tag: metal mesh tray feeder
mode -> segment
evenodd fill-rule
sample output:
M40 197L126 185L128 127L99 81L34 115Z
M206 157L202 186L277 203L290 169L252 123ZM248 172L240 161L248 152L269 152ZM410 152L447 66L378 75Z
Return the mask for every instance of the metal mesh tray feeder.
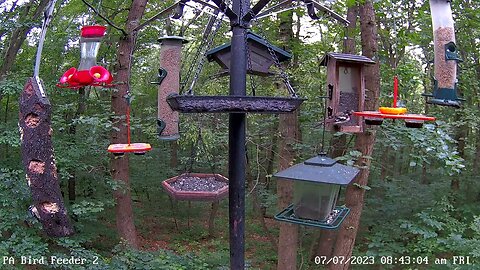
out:
M170 197L176 200L197 201L218 201L224 198L228 195L228 178L227 178L219 174L188 173L187 173L186 173L167 179L162 182L163 187Z
M175 94L170 96L166 99L168 103L173 110L185 113L270 113L274 114L285 113L290 113L297 109L305 99L289 97L271 97L249 96L208 96L180 95Z

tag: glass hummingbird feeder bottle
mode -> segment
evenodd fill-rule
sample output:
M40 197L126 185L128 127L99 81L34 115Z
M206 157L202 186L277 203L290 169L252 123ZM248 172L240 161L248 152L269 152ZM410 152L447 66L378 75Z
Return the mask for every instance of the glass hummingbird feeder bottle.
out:
M113 79L113 78L109 71L103 67L96 64L96 59L102 39L106 31L106 26L94 25L92 26L83 26L81 30L80 47L81 58L78 69L73 67L66 71L62 76L57 86L63 88L71 88L75 89L80 87L89 86L98 86L109 87Z
M349 213L349 209L345 207L337 207L336 204L339 194L341 186L347 185L359 174L359 169L337 163L337 161L322 154L280 172L276 173L274 176L280 179L294 181L294 199L293 204L288 207L274 217L278 220L302 225L318 227L326 229L337 229Z

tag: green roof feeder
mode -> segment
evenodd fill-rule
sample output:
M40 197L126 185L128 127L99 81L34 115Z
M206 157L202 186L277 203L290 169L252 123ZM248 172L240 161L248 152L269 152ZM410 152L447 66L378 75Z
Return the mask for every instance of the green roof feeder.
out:
M270 71L270 67L275 63L269 49L275 54L279 62L283 62L291 59L292 55L286 51L269 43L259 36L249 31L246 36L247 44L247 49L250 54L251 67L246 71L251 74L262 76L267 76L274 75L274 73ZM231 58L231 44L229 43L215 48L207 52L206 55L209 62L214 61L218 63L223 68L223 72L220 74L229 74Z
M296 224L317 227L325 229L337 229L351 210L345 207L336 207L336 203L339 195L341 186L347 186L359 173L359 169L353 167L340 164L335 160L328 157L321 153L319 156L311 158L301 163L273 175L280 179L295 181L294 186L294 203L275 216L275 219Z

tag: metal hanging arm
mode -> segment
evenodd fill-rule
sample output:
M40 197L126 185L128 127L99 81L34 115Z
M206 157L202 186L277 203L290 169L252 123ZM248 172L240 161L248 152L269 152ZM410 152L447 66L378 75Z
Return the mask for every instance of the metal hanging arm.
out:
M48 26L52 18L52 16L56 0L51 0L49 4L44 12L44 20L37 49L36 59L35 63L34 72L34 77L38 77L40 68L41 58L44 42Z

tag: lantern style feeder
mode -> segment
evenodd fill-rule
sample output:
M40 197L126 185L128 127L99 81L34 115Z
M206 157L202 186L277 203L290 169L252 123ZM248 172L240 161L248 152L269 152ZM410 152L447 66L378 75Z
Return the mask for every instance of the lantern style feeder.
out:
M351 114L352 111L364 111L365 87L364 68L368 65L375 64L374 61L364 56L340 53L329 52L321 59L320 66L327 66L327 105L326 110L327 120L325 123L326 130L332 131L349 132L356 133L363 132L363 124L358 117L352 115L349 121L341 124L337 124L333 121L329 121L329 119L334 119L338 116L344 114Z
M96 59L99 49L101 41L106 31L106 26L94 25L92 26L83 26L81 30L80 47L81 57L78 69L72 67L63 74L59 81L58 87L63 88L70 88L75 89L86 86L96 86L111 87L111 83L113 78L109 71L103 67L96 65Z
M274 217L278 220L302 225L318 227L325 229L337 229L351 210L345 207L337 207L336 204L339 194L341 186L347 186L359 173L359 169L337 163L337 161L328 157L321 153L319 156L311 158L301 163L273 175L280 179L295 181L294 186L294 199L293 204L288 207Z
M457 87L457 78L456 78L458 62L461 62L458 53L455 42L455 33L453 16L450 4L451 0L429 0L432 20L434 43L434 76L435 74L433 94L424 94L424 96L431 97L427 103L445 106L461 107L459 101L464 101L464 99L459 98L456 91Z
M270 54L268 48L270 47L278 58L279 62L283 62L291 59L292 55L286 51L280 48L267 43L263 38L249 31L246 38L247 40L247 49L250 53L251 66L251 70L247 70L247 73L262 76L269 76L275 74L270 71L270 67L274 64L274 60ZM229 74L231 58L231 44L227 43L211 50L206 53L207 58L209 62L215 61L225 70L220 74Z

